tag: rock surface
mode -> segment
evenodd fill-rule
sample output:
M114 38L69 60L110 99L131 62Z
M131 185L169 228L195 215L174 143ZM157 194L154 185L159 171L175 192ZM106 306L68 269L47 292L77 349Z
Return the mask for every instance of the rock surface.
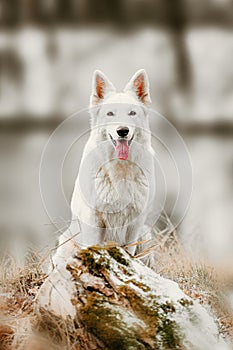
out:
M67 266L61 266L53 271L42 286L37 297L37 306L40 310L45 309L63 318L70 316L76 321L77 331L83 330L91 336L87 337L93 345L88 348L103 349L120 349L124 350L151 349L218 350L229 349L219 334L217 326L213 319L201 305L184 294L175 282L161 277L153 271L131 257L121 248L117 246L102 247L97 245L84 250L77 251L77 255L68 262Z

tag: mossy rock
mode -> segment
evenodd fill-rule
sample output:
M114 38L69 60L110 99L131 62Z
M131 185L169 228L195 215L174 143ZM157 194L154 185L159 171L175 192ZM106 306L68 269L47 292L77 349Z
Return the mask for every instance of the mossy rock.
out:
M66 266L67 270L61 269L56 270L50 275L44 288L51 301L46 306L53 312L59 313L64 317L69 314L72 306L72 316L77 325L82 325L86 330L103 344L105 349L116 350L116 349L129 350L156 349L161 350L174 349L197 350L218 350L228 349L220 336L216 325L213 319L202 306L184 294L175 282L163 278L141 263L135 260L123 249L117 246L94 246L87 249L77 251L76 255ZM66 311L59 312L60 303L64 303L64 299L58 300L59 283L56 283L56 301L53 297L53 289L52 285L53 279L57 282L62 272L61 281L62 279L60 294L64 294L64 286L66 286L66 296L70 293L69 306ZM103 348L95 344L96 349ZM45 307L44 302L39 305Z

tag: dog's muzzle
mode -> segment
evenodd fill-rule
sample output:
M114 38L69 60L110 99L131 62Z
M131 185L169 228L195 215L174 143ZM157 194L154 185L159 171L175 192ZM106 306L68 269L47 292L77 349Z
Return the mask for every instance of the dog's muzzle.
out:
M131 143L133 139L133 135L129 141L126 137L128 135L129 129L127 128L120 128L122 129L117 129L117 133L120 137L116 140L114 140L110 133L109 136L114 146L116 151L116 155L118 159L123 160L127 160L129 153L129 148Z

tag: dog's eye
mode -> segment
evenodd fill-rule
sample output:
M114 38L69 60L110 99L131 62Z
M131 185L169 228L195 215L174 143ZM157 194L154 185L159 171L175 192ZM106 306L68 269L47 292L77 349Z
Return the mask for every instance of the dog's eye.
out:
M135 116L136 114L137 113L133 110L132 110L127 114L130 116Z
M114 113L112 111L110 111L105 114L108 116L112 116L110 117L114 116Z

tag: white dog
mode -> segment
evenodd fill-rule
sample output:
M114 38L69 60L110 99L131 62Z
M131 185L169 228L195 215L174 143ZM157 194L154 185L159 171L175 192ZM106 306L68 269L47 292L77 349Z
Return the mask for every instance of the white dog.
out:
M91 131L89 139L85 147L78 176L75 185L71 202L72 216L72 222L68 230L60 237L59 246L53 259L55 265L65 262L75 251L76 244L81 248L96 244L102 244L108 241L114 241L121 245L127 245L143 239L151 239L151 233L150 227L153 220L155 189L154 152L151 145L151 136L149 128L148 111L147 107L150 103L149 84L145 70L139 70L132 78L121 93L116 92L115 88L102 72L94 71L92 91L90 102L91 126ZM131 254L135 254L135 245L127 248Z

